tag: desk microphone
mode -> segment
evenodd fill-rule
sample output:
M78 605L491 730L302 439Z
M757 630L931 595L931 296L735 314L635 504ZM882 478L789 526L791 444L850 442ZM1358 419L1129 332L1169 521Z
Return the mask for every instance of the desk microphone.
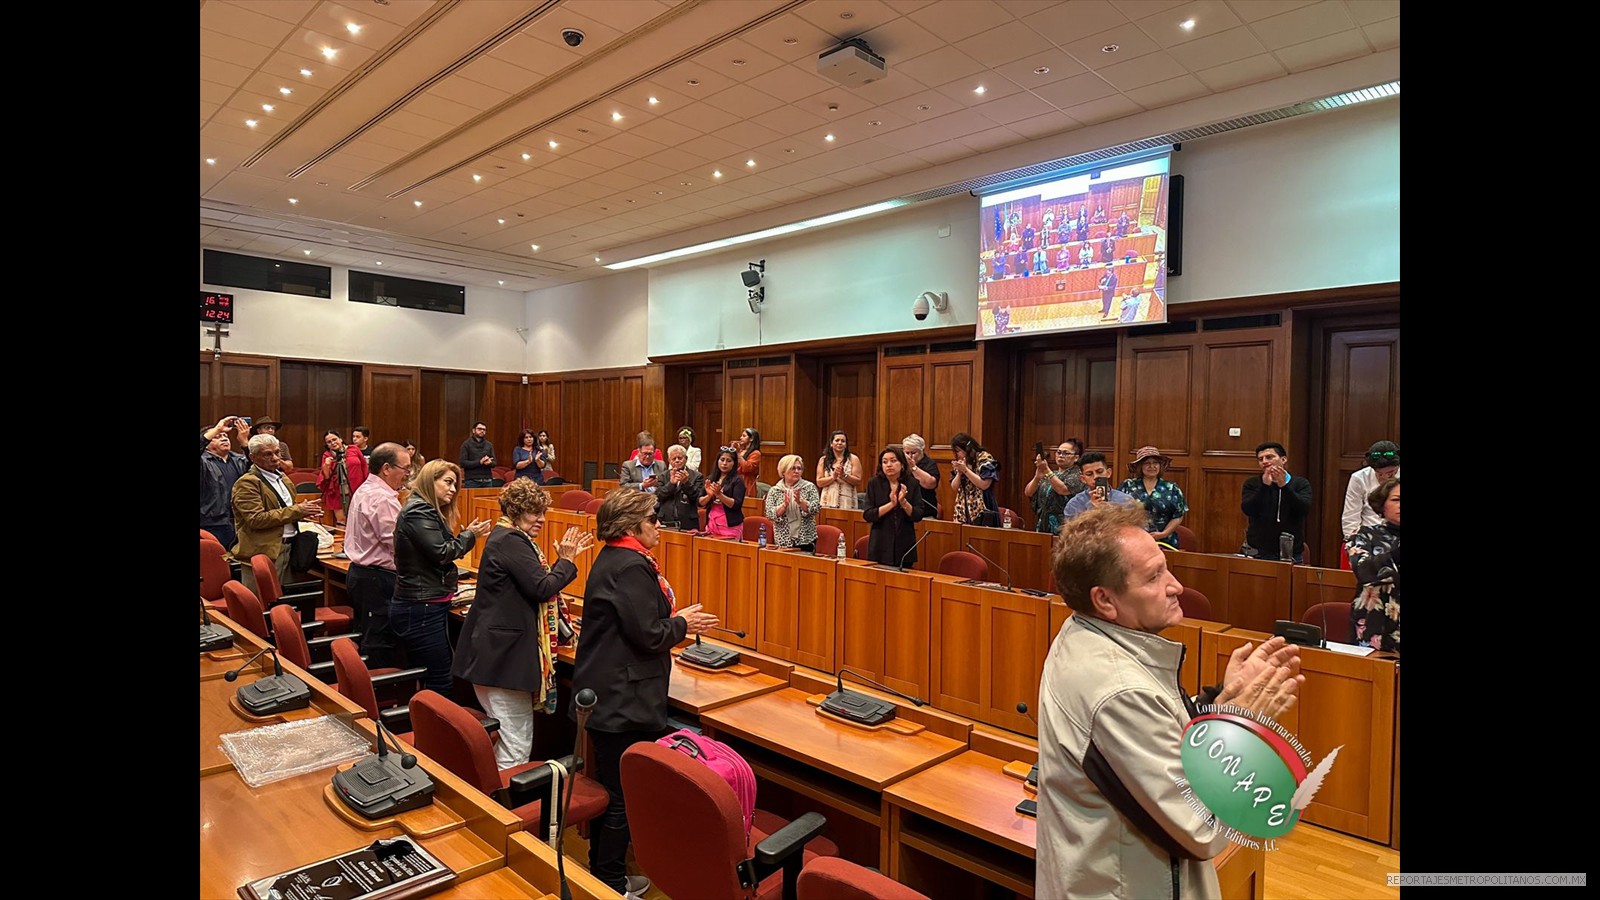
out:
M924 533L902 557L898 568L900 572L906 571L905 566L907 558L914 553L923 541L933 533L932 531L925 531Z
M918 495L921 502L928 506L933 513L933 518L938 519L939 507L924 495Z
M1038 730L1038 721L1029 711L1028 703L1019 701L1016 705L1016 711L1024 715L1032 721ZM1037 789L1039 775L1037 763L1031 767L1025 781Z
M343 803L367 819L375 819L431 805L435 786L430 776L418 767L415 754L404 752L396 739L397 764L389 753L384 735L389 732L381 720L377 720L377 756L364 758L348 769L336 773L331 781L336 793Z
M582 752L588 750L584 745L586 740L588 719L597 701L597 695L593 689L586 688L577 692L574 702L578 709L578 733L575 739L574 755L577 759L581 768ZM572 900L571 889L564 872L564 855L563 851L565 824L569 812L575 777L570 782L564 807L561 812L561 831L557 838L556 851L558 862L558 874L561 888L560 893L561 900Z
M896 716L896 707L892 703L844 688L842 676L847 672L860 681L907 700L917 707L925 706L928 701L908 695L868 678L853 670L841 667L836 673L836 690L822 701L820 709L851 721L871 726L885 723Z
M703 644L700 634L696 634L694 645L683 650L680 654L680 658L695 665L713 669L721 669L737 664L741 658L739 653L729 649ZM747 632L714 627L708 630L714 630L744 638Z
M202 623L200 627L200 652L204 652L227 649L233 646L233 636L231 632L211 621L205 599L200 597L200 607L202 614Z
M236 699L245 710L254 715L261 716L309 707L311 692L309 686L296 676L284 673L274 647L268 645L235 669L225 672L224 677L227 682L236 681L240 673L264 654L271 653L274 664L274 674L240 687L236 693Z
M1006 590L1011 593L1012 587L1011 577L1006 569L982 553L969 541L966 544L967 549L984 560L987 563L1000 571L1006 578Z
M1319 604L1321 607L1322 629L1321 639L1319 643L1319 648L1323 649L1327 649L1327 608L1325 604Z

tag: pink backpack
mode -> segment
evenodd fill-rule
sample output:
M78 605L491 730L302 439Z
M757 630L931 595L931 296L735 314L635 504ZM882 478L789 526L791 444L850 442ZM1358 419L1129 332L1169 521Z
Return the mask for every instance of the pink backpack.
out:
M747 842L752 828L756 794L756 781L752 769L742 756L724 743L683 728L657 740L659 745L681 752L701 762L728 784L739 803Z

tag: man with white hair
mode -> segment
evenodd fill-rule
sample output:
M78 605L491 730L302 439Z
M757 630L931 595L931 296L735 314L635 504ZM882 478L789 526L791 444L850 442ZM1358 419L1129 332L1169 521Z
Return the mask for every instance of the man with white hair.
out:
M923 510L925 516L931 512L933 518L939 518L937 491L939 483L939 469L937 463L926 454L927 446L925 438L913 432L902 439L901 446L910 466L909 472L923 490L923 499L929 508Z
M295 503L293 487L280 471L280 441L270 434L257 434L249 439L248 446L252 466L233 483L231 501L237 542L231 549L233 556L241 562L241 581L253 592L260 593L250 562L254 555L263 554L273 561L280 586L286 581L290 556L288 547L298 532L297 522L322 515L321 499L315 498Z

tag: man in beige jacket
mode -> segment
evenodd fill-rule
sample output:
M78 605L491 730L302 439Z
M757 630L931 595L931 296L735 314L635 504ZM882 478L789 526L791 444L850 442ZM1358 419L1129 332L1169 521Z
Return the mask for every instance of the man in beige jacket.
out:
M1074 612L1053 642L1043 672L1039 697L1039 769L1036 896L1043 898L1217 898L1221 892L1212 860L1228 843L1220 823L1196 813L1184 796L1180 741L1197 703L1178 686L1184 647L1158 634L1183 618L1178 599L1183 587L1167 568L1165 555L1147 532L1144 509L1108 503L1064 523L1053 552L1053 571L1062 595ZM1300 683L1298 649L1276 637L1253 650L1247 643L1228 662L1222 687L1203 690L1198 702L1226 703L1275 716L1293 705Z

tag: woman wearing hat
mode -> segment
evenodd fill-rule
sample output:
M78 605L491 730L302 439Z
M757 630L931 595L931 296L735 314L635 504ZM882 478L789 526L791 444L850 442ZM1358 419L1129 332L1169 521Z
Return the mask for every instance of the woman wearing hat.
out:
M1144 446L1135 451L1133 460L1129 465L1130 477L1121 484L1120 490L1144 505L1148 516L1147 529L1156 541L1178 550L1178 537L1176 531L1188 509L1183 493L1176 484L1161 477L1172 461L1154 446Z
M683 426L677 433L677 442L686 449L686 464L687 469L698 472L702 462L702 454L700 448L693 446L694 432L689 426Z

